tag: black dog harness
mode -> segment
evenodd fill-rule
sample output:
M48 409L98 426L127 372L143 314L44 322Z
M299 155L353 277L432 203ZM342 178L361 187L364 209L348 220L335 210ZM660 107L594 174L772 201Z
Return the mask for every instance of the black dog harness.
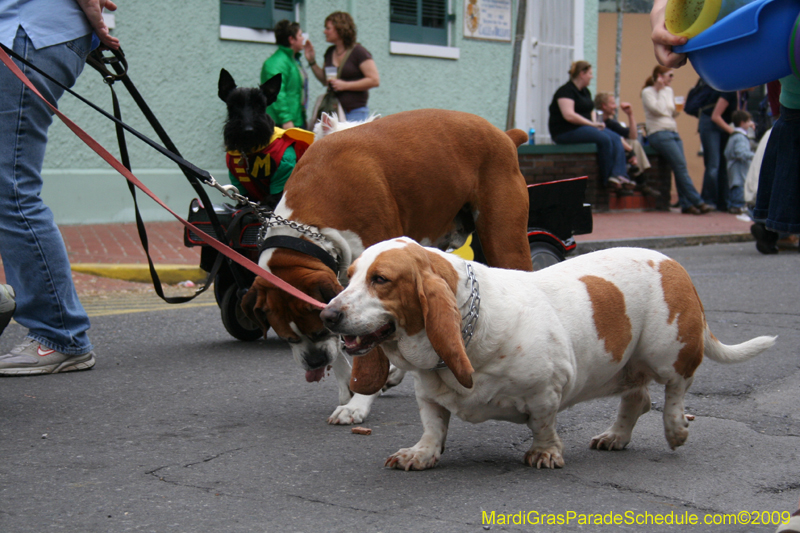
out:
M275 236L265 239L261 245L261 250L272 248L280 248L293 250L315 258L321 261L338 276L339 269L338 263L334 257L323 248L307 240L298 237L286 236Z

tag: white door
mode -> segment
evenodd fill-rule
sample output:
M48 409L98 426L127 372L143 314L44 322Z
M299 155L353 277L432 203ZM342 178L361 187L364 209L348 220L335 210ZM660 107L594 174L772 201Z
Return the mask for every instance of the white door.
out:
M552 142L547 125L549 113L548 108L555 91L569 79L568 71L572 61L583 58L584 0L527 0L525 32L520 60L515 119L516 127L527 131L531 128L536 129L536 143L547 144Z

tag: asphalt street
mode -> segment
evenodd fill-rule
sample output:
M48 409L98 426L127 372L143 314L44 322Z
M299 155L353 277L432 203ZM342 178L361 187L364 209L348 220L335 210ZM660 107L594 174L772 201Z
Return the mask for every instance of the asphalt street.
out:
M94 308L92 335L98 358L94 370L64 374L0 379L0 532L74 531L79 532L315 532L644 531L773 532L777 525L701 525L724 514L761 522L795 510L800 492L800 307L798 285L800 253L760 256L750 242L668 249L666 253L686 266L702 299L713 334L730 345L760 335L779 334L776 346L753 361L727 366L704 360L686 397L687 412L695 416L686 445L672 452L667 445L661 421L663 386L651 385L653 409L639 420L628 449L618 452L589 450L590 438L606 429L616 416L616 398L583 403L558 415L559 433L565 444L565 469L536 471L521 462L531 440L528 428L500 421L473 425L453 418L441 462L432 471L406 472L384 468L384 460L399 448L413 445L422 433L411 376L377 400L365 425L373 430L370 436L351 434L350 427L325 424L338 399L333 377L309 385L286 345L274 337L246 344L227 335L214 305L143 308L122 294ZM578 516L589 515L640 521L648 516L695 517L702 524L692 527L654 524L580 525ZM13 323L0 338L0 353L6 353L25 332ZM571 519L566 525L536 525L537 516L547 513ZM529 523L514 525L517 513Z

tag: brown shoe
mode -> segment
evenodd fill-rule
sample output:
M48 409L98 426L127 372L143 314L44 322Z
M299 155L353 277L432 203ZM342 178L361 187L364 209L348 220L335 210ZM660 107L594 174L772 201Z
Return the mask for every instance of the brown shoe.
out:
M700 209L696 208L698 207L693 206L688 206L690 207L682 208L681 211L684 214L700 215L701 213Z
M702 203L695 207L700 211L700 214L705 214L714 211L714 208L705 203Z

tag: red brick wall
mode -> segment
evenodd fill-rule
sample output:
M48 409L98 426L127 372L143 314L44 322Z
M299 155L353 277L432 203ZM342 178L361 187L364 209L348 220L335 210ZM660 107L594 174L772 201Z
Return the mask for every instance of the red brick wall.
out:
M662 165L659 156L655 153L647 153L652 167L645 173L647 185L661 192L661 197L646 204L625 202L628 197L621 198L622 202L617 202L616 195L612 194L610 200L608 191L599 183L598 169L596 152L593 145L584 146L592 151L574 151L582 145L568 147L555 145L540 145L533 147L524 144L519 150L519 159L520 169L528 184L540 183L582 176L589 176L585 201L593 206L593 211L605 211L616 208L629 208L637 206L668 210L671 184L671 171L668 166Z

